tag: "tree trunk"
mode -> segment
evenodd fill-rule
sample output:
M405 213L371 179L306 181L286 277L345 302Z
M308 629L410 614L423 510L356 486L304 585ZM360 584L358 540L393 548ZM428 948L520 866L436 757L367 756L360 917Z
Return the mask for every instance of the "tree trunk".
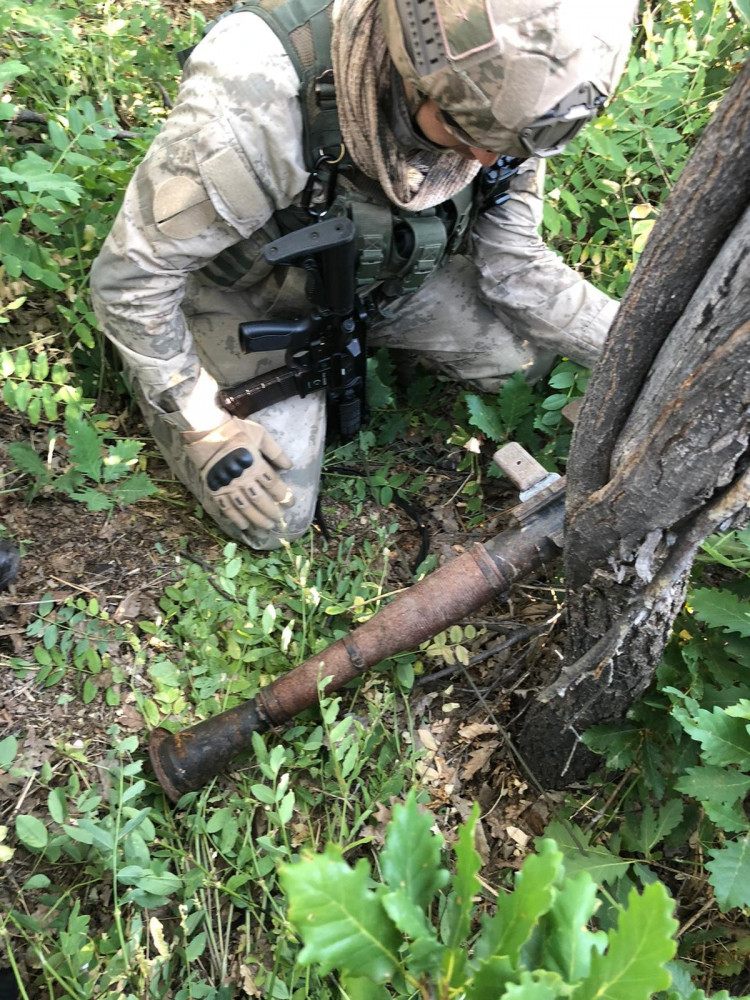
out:
M517 741L527 763L545 785L562 785L585 776L597 762L580 741L580 733L595 723L619 719L649 685L683 600L690 568L699 545L711 533L733 526L747 517L750 492L750 66L748 62L718 110L669 199L638 266L593 377L577 423L569 462L565 546L568 627L565 667L527 714Z

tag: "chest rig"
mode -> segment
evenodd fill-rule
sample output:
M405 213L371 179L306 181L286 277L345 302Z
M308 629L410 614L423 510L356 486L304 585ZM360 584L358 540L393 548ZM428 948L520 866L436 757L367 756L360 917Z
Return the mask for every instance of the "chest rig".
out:
M462 250L476 212L500 201L515 170L483 170L477 180L441 205L418 212L408 212L390 204L376 183L363 175L355 166L346 152L340 127L331 60L332 0L242 0L207 26L206 33L227 15L246 11L259 17L277 34L300 79L299 97L302 112L304 162L310 176L299 204L274 213L275 228L283 235L327 217L348 217L355 225L357 250L356 289L360 300L391 300L417 291L448 257ZM257 243L242 241L220 254L202 273L214 283L228 288L250 271L257 256Z

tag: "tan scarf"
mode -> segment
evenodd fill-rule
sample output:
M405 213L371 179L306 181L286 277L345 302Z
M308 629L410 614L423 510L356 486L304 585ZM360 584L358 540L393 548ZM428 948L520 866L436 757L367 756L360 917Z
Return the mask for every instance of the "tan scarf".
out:
M480 169L479 162L470 161L451 151L418 154L418 158L410 158L399 147L383 108L390 86L391 61L387 50L384 31L378 12L378 0L336 0L333 12L332 56L338 110L343 137L348 151L357 166L369 177L378 181L389 200L401 208L416 211L432 207L452 197L472 180Z

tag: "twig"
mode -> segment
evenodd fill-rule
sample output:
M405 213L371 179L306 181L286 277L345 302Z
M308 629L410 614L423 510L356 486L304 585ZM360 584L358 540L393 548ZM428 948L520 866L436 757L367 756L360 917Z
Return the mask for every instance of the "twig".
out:
M610 807L619 795L623 787L632 775L633 769L631 765L625 772L622 778L618 783L613 791L604 804L592 817L588 825L588 829L592 829L603 819Z
M21 109L10 121L10 125L17 124L36 124L47 126L49 119L45 115L26 109ZM127 141L141 138L140 134L136 132L125 130L117 130L109 137L119 141Z
M84 587L73 583L63 578L52 575L49 578L55 581L82 593L87 593L98 599L99 599L99 595L94 591L87 587Z
M23 788L18 800L11 813L11 817L15 816L19 813L22 806L34 781L35 775L31 774L27 780Z
M680 927L677 933L677 937L678 939L703 916L716 905L714 898L710 899L694 914Z
M559 616L555 614L553 618L539 625L526 628L514 633L502 642L493 645L469 660L467 667L473 667L484 662L494 655L512 647L525 640L542 633L552 625ZM431 673L417 679L414 686L422 686L442 679L455 673L464 668L462 664L456 663L435 673Z

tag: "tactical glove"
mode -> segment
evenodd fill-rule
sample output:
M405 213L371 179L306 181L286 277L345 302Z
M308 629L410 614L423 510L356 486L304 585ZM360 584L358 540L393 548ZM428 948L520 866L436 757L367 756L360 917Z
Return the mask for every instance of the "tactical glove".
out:
M269 529L282 518L281 505L291 503L292 493L269 463L282 469L290 469L292 463L266 430L258 423L231 417L224 423L209 431L184 431L182 435L188 458L198 470L202 480L226 517L243 530L251 527Z

